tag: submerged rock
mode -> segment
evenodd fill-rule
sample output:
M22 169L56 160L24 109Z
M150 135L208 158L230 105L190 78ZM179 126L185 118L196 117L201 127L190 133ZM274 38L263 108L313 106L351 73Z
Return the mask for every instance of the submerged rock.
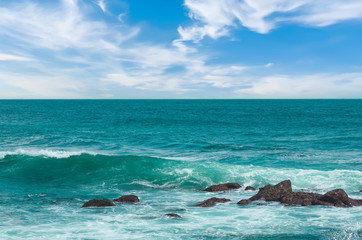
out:
M140 201L139 200L138 196L134 195L125 195L123 196L122 196L119 198L112 200L115 202L131 203L135 203Z
M83 204L82 208L85 207L102 207L111 206L115 206L115 205L111 200L107 199L93 199L89 201L87 201L87 202Z
M248 186L244 189L248 191L249 190L257 190L255 188L251 186Z
M243 206L247 205L252 202L252 201L248 199L243 199L245 200L241 200L236 204Z
M167 215L165 216L176 218L183 218L179 215L174 213L169 213L164 215Z
M223 184L213 185L203 190L203 191L214 192L223 191L227 191L229 190L241 188L240 184L236 183L225 183Z
M270 185L267 185L262 188L260 188L258 193L250 198L246 200L242 200L237 203L240 205L246 205L253 201L259 200L272 201L276 201L282 203L286 205L295 205L308 206L315 205L330 206L343 207L362 206L362 200L349 198L346 192L342 189L336 189L328 192L323 195L316 193L297 192L293 192L292 189L290 180L286 180L281 182L274 186Z
M218 198L215 197L208 199L194 206L201 207L209 207L213 206L217 203L222 203L229 202L232 200L224 198Z

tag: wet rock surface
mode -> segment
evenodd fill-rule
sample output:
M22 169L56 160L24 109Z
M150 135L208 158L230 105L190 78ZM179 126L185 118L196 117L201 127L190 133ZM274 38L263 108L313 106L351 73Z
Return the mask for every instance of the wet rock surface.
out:
M222 203L229 202L232 200L224 198L218 198L215 197L208 199L194 206L201 207L209 207L213 206L217 203Z
M243 206L247 205L252 202L252 201L248 199L243 199L245 200L241 200L236 204Z
M292 193L291 181L290 180L286 180L281 182L274 186L270 185L270 184L263 187L259 189L259 192L251 198L249 199L253 201L257 200L274 201L280 201L280 199L284 196L289 194Z
M257 190L255 188L251 186L247 186L245 189L246 191L253 190Z
M100 207L115 206L114 202L110 201L112 200L106 199L93 199L83 204L82 208L87 207Z
M135 203L139 202L139 200L138 196L134 195L125 195L123 196L122 196L119 198L113 200L114 202L129 203Z
M213 185L203 190L204 191L212 192L227 191L229 190L241 188L240 184L236 183L222 183L224 184Z
M307 206L316 205L317 202L316 201L323 195L315 193L296 192L292 192L281 197L280 202L286 205L296 205Z
M306 206L317 205L328 206L343 207L362 206L362 200L349 198L346 192L342 189L336 189L328 192L323 195L318 193L296 192L292 192L291 182L290 180L286 180L281 182L274 186L270 185L267 185L262 188L260 188L257 194L248 199L241 200L237 203L240 205L246 205L253 201L259 200L270 201L274 201L282 203L291 206L295 205Z

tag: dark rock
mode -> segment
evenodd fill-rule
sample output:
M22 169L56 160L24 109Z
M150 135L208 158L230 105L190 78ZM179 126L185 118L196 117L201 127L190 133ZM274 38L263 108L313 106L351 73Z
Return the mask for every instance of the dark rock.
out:
M337 189L330 191L326 193L318 199L321 201L327 202L335 204L338 202L342 203L346 205L349 205L349 198L345 191L342 189Z
M201 207L209 207L213 206L217 203L223 203L231 201L230 199L222 198L218 198L215 197L208 199L194 206Z
M119 198L112 200L115 202L133 203L139 202L139 198L135 195L125 195L123 196L122 196Z
M296 192L293 192L286 194L281 197L280 202L285 204L288 205L296 205L309 206L314 205L316 204L312 204L322 196L322 195L316 193Z
M330 191L323 195L315 193L299 192L292 192L292 189L290 180L286 180L281 182L274 186L270 185L267 185L262 188L260 188L258 193L249 199L250 202L246 202L249 200L242 200L237 204L244 205L256 200L275 201L282 203L286 205L295 205L308 206L315 205L330 206L343 207L362 206L362 199L353 199L349 198L346 192L342 189L337 189Z
M354 206L362 206L362 199L350 199L350 201L353 207Z
M166 216L176 218L182 218L180 215L172 213L168 213L167 215L166 213Z
M247 190L256 190L254 187L248 186L244 189Z
M243 206L247 205L252 202L251 200L247 199L242 199L244 200L240 200L237 204Z
M322 201L321 201L317 199L318 200L314 200L312 203L312 205L316 205L329 206L334 206L334 204Z
M82 208L85 207L102 207L111 206L115 206L115 205L111 200L107 199L93 199L83 204Z
M335 206L340 207L344 207L361 206L362 204L362 200L353 199L349 198L346 192L342 189L336 189L326 193L321 197L318 199L321 201L333 204Z
M203 190L204 191L212 192L225 191L235 189L241 188L240 184L236 183L225 183L223 184L213 185Z
M286 180L282 182L281 182L274 186L270 185L266 185L265 187L259 189L259 191L257 194L249 199L253 201L257 200L274 201L280 201L282 197L288 194L292 193L292 189L290 180Z

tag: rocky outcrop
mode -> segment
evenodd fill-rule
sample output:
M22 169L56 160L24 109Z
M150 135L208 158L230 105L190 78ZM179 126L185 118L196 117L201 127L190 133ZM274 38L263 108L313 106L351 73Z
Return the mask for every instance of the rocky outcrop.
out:
M114 202L129 203L134 203L139 202L139 200L138 196L134 195L125 195L123 196L122 196L119 198L113 200Z
M236 183L225 183L223 184L213 185L203 190L204 191L212 192L227 191L229 190L241 188L240 184Z
M251 186L247 186L245 189L246 191L253 190L257 190L255 188Z
M167 213L169 214L165 214L166 216L174 218L183 218L179 215L174 213Z
M291 181L290 180L286 180L282 182L281 182L274 186L270 185L270 184L263 187L259 189L259 191L257 194L250 198L251 201L259 200L272 201L280 201L282 197L291 193L292 193Z
M82 208L85 207L100 207L115 206L115 205L111 200L107 199L93 199L83 204Z
M336 189L328 192L323 195L316 193L297 192L293 192L292 189L290 180L286 180L281 182L274 186L270 185L267 185L259 189L259 192L255 195L248 199L241 200L237 203L240 205L246 205L253 201L259 200L270 201L276 201L282 203L286 205L295 205L308 206L315 205L330 206L343 207L362 206L362 200L353 199L349 198L345 191L342 189Z
M213 206L217 203L222 203L229 202L232 200L224 198L218 198L215 197L208 199L194 206L201 207L209 207Z

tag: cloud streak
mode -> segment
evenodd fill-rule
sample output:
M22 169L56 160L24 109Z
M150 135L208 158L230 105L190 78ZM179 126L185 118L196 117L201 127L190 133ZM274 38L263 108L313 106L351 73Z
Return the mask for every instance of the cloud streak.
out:
M99 0L97 3L97 4L101 9L104 13L105 12L107 11L106 8L106 4L104 0Z
M324 27L344 21L356 19L362 19L362 2L358 0L300 0L296 1L282 0L225 0L221 1L207 0L185 0L185 5L189 10L189 17L197 22L192 25L187 27L179 27L180 41L190 41L197 42L207 36L214 39L229 35L231 30L236 28L243 27L256 32L264 34L283 24L297 24L315 27Z
M139 30L138 28L122 28L122 31L101 21L91 20L79 9L78 1L74 0L62 0L59 8L52 8L29 2L8 5L8 8L0 7L0 29L4 35L25 43L29 44L29 47L36 48L43 48L57 50L68 48L87 49L106 51L113 51L123 42L135 36Z
M26 57L15 55L8 54L4 54L0 53L0 61L32 61L32 59Z
M262 77L261 79L253 79L248 87L243 88L235 91L239 97L246 98L323 98L361 98L362 82L362 73L357 72L355 73L351 73L335 74L329 73L309 75L292 76L290 75L275 75Z
M28 74L16 73L1 71L0 74L0 84L2 91L2 98L17 98L21 99L32 98L85 98L90 97L86 91L82 92L82 89L86 89L86 84L71 78L63 74L59 73L55 75L33 74L32 75Z

